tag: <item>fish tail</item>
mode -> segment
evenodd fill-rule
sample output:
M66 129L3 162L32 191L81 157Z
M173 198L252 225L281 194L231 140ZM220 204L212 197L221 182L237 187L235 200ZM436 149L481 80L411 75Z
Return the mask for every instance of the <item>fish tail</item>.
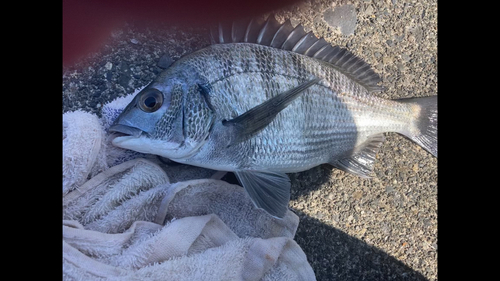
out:
M415 105L417 109L415 114L414 127L403 134L437 157L437 110L437 96L431 96L429 97L402 99L398 100L399 102L408 103Z

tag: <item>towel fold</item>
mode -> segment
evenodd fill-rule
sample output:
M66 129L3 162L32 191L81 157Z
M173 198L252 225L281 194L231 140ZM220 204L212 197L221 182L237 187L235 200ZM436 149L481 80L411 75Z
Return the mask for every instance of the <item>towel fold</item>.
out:
M63 195L78 187L86 181L88 177L94 175L107 168L103 147L104 143L104 132L96 115L81 111L63 113Z
M135 157L142 155L111 149L102 124L109 124L114 114L118 114L120 105L105 117L111 119L103 121L91 114L79 111L63 114L63 280L315 280L314 273L304 253L293 239L299 222L298 216L289 210L283 219L277 219L256 208L242 187L214 179L199 179L214 172L190 166L168 167L157 162Z

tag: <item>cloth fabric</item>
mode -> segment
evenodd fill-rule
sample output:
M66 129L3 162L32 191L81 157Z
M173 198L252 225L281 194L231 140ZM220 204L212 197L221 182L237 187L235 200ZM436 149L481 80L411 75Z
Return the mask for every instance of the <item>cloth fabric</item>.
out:
M298 217L290 210L281 221L255 207L242 187L218 180L209 178L212 171L189 166L166 166L156 159L133 158L134 154L112 148L106 136L104 128L109 121L100 120L94 115L82 112L70 112L63 116L63 280L315 280L314 273L304 253L293 239L299 222ZM175 174L177 181L173 182L170 176ZM112 114L119 114L119 109Z
M87 178L107 168L104 158L105 157L103 148L105 135L101 127L100 122L96 115L90 114L83 111L77 111L63 114L63 195L85 182Z

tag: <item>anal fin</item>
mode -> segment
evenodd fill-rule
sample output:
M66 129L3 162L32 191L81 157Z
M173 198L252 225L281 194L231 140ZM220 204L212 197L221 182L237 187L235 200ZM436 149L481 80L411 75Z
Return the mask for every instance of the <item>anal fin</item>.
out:
M342 170L359 176L363 178L370 178L373 170L373 165L376 158L376 155L382 144L385 138L383 134L378 134L371 137L367 140L364 143L354 150L350 157L340 159L336 159L329 162L332 165Z
M236 176L249 195L256 207L263 209L273 217L282 218L285 216L290 198L290 190L291 184L288 176L284 173L265 171L242 170L234 172Z

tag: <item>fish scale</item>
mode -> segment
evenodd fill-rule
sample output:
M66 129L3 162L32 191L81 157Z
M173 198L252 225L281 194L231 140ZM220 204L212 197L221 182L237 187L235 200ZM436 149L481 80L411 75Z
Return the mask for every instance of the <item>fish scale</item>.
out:
M330 46L324 39L318 39L311 33L305 33L301 25L293 28L288 20L281 25L271 16L265 23L252 20L241 25L234 23L229 27L219 26L211 37L218 43L184 56L159 75L151 84L141 90L109 129L124 134L115 138L112 144L141 152L157 154L182 163L218 170L233 171L257 207L262 208L274 216L281 217L285 214L290 194L290 181L285 173L299 172L326 163L348 172L364 177L369 177L385 132L396 132L406 136L437 156L437 96L392 101L373 96L371 92L383 90L378 84L380 77L363 61L344 49Z
M235 44L213 45L203 50L185 58L185 63L200 71L200 75L211 85L213 90L212 103L220 120L234 118L268 99L279 94L285 89L292 88L310 77L322 77L322 83L307 90L293 103L279 114L274 121L252 140L248 140L245 144L251 147L246 158L253 159L253 163L247 163L252 167L264 167L292 172L300 171L305 167L314 166L319 163L304 164L305 157L319 159L326 164L330 159L348 154L356 146L366 141L370 135L390 131L397 131L401 129L388 121L386 112L393 112L394 103L369 95L367 90L332 67L316 59L261 45ZM356 124L366 122L366 112L371 112L368 119L379 125L363 127ZM257 139L283 139L277 146L272 142L257 142ZM265 143L268 147L256 148ZM305 122L294 122L302 119ZM408 123L403 119L402 124Z

